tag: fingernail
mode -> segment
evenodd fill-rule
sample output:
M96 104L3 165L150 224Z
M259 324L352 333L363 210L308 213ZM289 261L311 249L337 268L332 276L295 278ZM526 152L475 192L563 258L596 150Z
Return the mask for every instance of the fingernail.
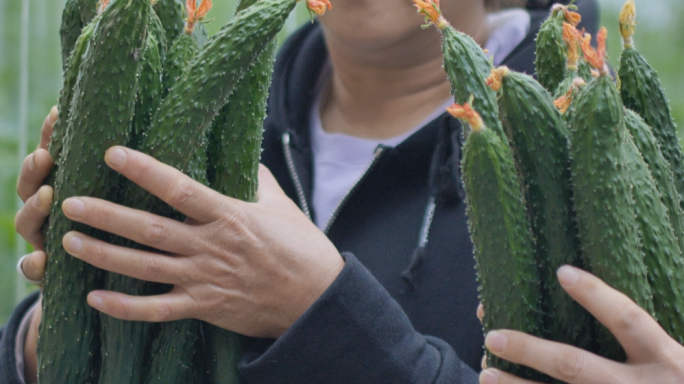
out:
M63 210L69 215L74 217L78 217L82 215L84 211L85 207L83 201L77 198L69 198L64 201L63 206Z
M31 155L30 168L32 170L36 170L37 168L37 166L35 160L35 153L34 151Z
M118 147L114 147L106 152L105 161L109 164L118 167L122 166L125 162L127 157L127 153L122 149Z
M36 197L34 200L34 206L38 208L39 208L42 206L41 201L41 191L40 188L37 194L36 193Z
M498 375L490 370L486 370L481 372L479 380L480 384L497 384L498 382Z
M76 254L81 252L83 248L83 241L76 235L69 235L69 237L65 243L65 246L70 253L76 253Z
M568 287L572 286L579 280L580 276L579 272L575 268L566 265L559 268L557 272L557 276L561 284Z
M490 331L486 337L485 344L487 348L491 351L496 353L500 353L504 351L507 345L508 340L507 336L500 332L494 331Z
M104 309L105 305L103 299L99 296L95 295L91 295L88 301L91 306L96 309L100 310Z
M58 108L57 106L53 106L50 112L50 121L54 124L58 118L59 112L58 113Z

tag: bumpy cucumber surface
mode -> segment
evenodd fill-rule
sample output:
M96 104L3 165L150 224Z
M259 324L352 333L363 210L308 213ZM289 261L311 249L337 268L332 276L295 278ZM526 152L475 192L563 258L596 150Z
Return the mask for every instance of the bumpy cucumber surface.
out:
M153 7L154 10L161 22L165 31L166 41L170 44L178 38L183 31L185 23L184 16L184 4L179 0L159 0Z
M627 168L633 184L632 190L635 203L635 210L644 252L644 262L648 270L648 279L653 292L653 301L656 317L661 325L670 335L681 343L684 335L684 314L679 309L684 302L684 262L681 255L681 251L668 217L667 208L661 203L661 197L647 165L629 133L625 145L625 150L627 157Z
M575 208L577 215L584 265L608 284L627 295L649 313L653 313L652 297L641 250L631 189L631 181L627 172L625 150L623 146L627 133L624 123L624 115L618 92L609 76L603 75L586 87L576 102L571 143L571 166ZM602 356L615 360L624 360L625 356L621 346L614 337L605 327L598 325L597 338Z
M536 75L539 82L543 87L551 92L555 92L562 81L565 73L565 45L563 39L563 23L565 19L563 9L557 9L552 11L550 15L542 25L536 40Z
M510 72L503 79L499 100L504 128L509 138L523 186L527 210L536 242L536 256L541 280L542 304L546 337L553 340L585 348L590 346L591 339L590 330L591 318L587 312L567 295L556 279L556 270L565 264L581 266L572 200L569 149L569 132L549 93L531 77L520 73Z
M452 87L452 92L458 104L465 104L474 95L473 108L479 112L486 126L493 130L507 143L507 139L503 130L499 116L496 95L485 83L485 79L490 74L492 67L488 62L481 47L469 36L457 31L450 26L446 26L441 30L443 35L443 43L442 47L444 58L444 66Z
M163 73L163 95L166 96L170 90L178 81L189 66L190 62L194 59L198 51L198 46L196 41L192 36L185 33L182 33L173 43L169 50L164 66Z
M651 128L660 145L663 154L670 164L675 177L675 184L680 196L684 196L684 156L676 132L676 125L672 117L669 105L656 72L647 62L643 56L634 48L626 48L622 54L619 72L622 87L620 92L624 106L640 114Z
M67 70L71 55L77 41L82 32L82 29L94 19L97 14L97 2L100 0L67 0L63 11L60 29L60 34L62 50L62 59L63 69Z
M67 254L61 245L65 233L74 230L102 239L106 236L90 227L67 220L61 209L62 202L68 197L85 195L100 198L110 198L110 186L117 175L104 164L104 152L113 145L126 143L134 110L138 78L141 68L141 56L146 38L150 7L147 0L114 0L105 10L94 32L85 56L76 89L55 186L55 195L46 242L46 252L50 255L46 267L42 318L38 350L40 380L44 382L63 383L93 383L99 374L99 313L86 304L86 295L91 291L102 287L101 271Z
M631 110L625 109L625 124L631 135L637 147L648 165L652 175L655 181L663 203L667 209L669 220L672 227L677 238L680 249L684 251L684 213L679 204L679 196L674 183L674 179L670 165L664 157L660 149L660 147L651 129L639 115Z
M483 322L485 332L496 329L513 329L536 335L541 335L541 321L539 281L534 253L534 242L527 218L520 187L510 148L491 130L472 131L464 145L463 179L467 197L467 205L470 230L474 245L482 303L485 311ZM539 376L532 370L489 355L487 364L525 378L535 379Z
M135 112L135 116L133 120L131 135L128 146L135 149L139 148L143 136L156 116L156 112L161 102L162 88L162 58L159 49L159 45L153 33L149 33L145 52L143 56L143 66L140 78Z

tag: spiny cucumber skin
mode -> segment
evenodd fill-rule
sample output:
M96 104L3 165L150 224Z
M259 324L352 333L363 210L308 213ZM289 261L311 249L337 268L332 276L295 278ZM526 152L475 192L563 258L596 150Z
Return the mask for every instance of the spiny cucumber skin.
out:
M117 175L104 164L104 152L113 145L126 143L134 108L138 77L141 67L140 57L146 37L150 6L147 0L114 0L105 10L95 30L82 64L81 74L77 83L58 174L55 186L55 203L51 212L48 235L46 239L46 251L50 256L47 261L42 305L43 311L38 348L38 362L39 377L43 382L66 383L95 383L99 374L99 313L86 304L86 297L89 292L102 287L101 271L67 254L62 247L62 237L69 231L76 230L101 239L105 238L104 234L67 219L60 208L64 199L73 196L89 196L108 199L109 186Z
M675 182L680 198L684 197L684 156L676 132L676 125L672 117L669 105L656 72L647 62L643 56L634 48L627 48L622 53L619 74L621 82L621 97L625 107L638 113L652 129L660 145L663 154L670 164L675 178Z
M190 34L182 33L173 43L169 50L164 66L163 73L163 95L166 96L170 90L180 79L184 72L189 66L190 62L194 59L199 49L196 41Z
M609 76L602 76L585 87L577 101L571 141L571 168L574 191L574 204L578 220L579 234L585 267L611 286L627 295L649 313L653 313L653 303L639 238L629 176L626 167L626 156L623 144L627 133L624 123L624 115L618 92ZM623 349L613 335L604 327L598 324L597 339L601 355L617 361L624 361L625 357Z
M566 47L563 38L563 23L565 19L563 10L554 10L542 25L538 34L536 41L536 77L541 85L550 92L555 92L562 81L565 73L566 61Z
M569 91L572 86L574 81L578 76L578 71L572 71L568 70L565 75L563 79L559 84L557 89L554 94L554 97L557 98L564 96Z
M62 57L63 69L66 71L74 47L81 34L83 28L88 25L97 16L97 2L100 0L67 0L62 16L60 31L62 50Z
M680 250L684 250L684 213L679 204L679 196L674 183L674 179L670 165L664 157L661 151L657 140L653 134L652 130L638 114L629 109L625 109L625 124L632 137L634 142L648 165L650 171L655 181L663 203L667 209L670 223L678 240Z
M143 379L145 364L141 363L149 356L148 341L159 327L150 323L125 321L102 314L101 318L102 328L102 352L103 360L100 384L122 384L126 383L137 384ZM137 148L146 130L155 115L161 99L161 61L158 48L158 44L151 29L148 35L142 59L143 63L138 86L138 93L131 133L127 146L131 148ZM110 272L106 272L105 289L135 295L151 294L148 283L143 283L138 280ZM130 245L130 243L118 237L113 237L112 242L117 245ZM151 17L157 17L152 12ZM143 285L142 289L136 289Z
M592 339L590 333L591 316L565 292L556 279L556 270L565 264L582 267L572 201L569 149L569 134L560 114L554 105L550 94L530 76L510 71L504 78L499 101L504 128L509 138L517 167L521 176L527 211L530 217L531 228L536 240L535 245L537 263L541 280L542 303L546 338L586 349L590 347Z
M443 40L442 50L444 57L444 67L450 81L453 94L458 104L467 104L472 94L474 98L472 107L479 112L486 126L495 131L506 144L507 139L503 130L499 116L495 92L485 84L485 80L491 71L491 66L487 61L482 48L467 35L457 31L450 26L442 28ZM483 60L487 63L485 68Z
M168 43L166 39L166 33L164 29L161 21L156 13L152 12L150 19L150 30L149 34L154 37L157 47L158 54L160 58L160 62L164 64L167 53L168 47Z
M153 9L159 18L164 28L166 40L169 45L183 32L185 23L184 16L184 4L179 0L160 0L155 4L153 5Z
M84 28L76 43L63 76L63 87L60 93L58 105L59 117L53 126L53 132L49 146L49 152L54 163L53 167L50 174L45 182L46 185L53 185L59 166L59 160L63 146L63 142L68 124L69 116L75 87L77 82L82 60L99 19L98 17L94 21Z
M580 77L588 83L594 80L594 78L592 74L592 69L590 64L584 59L580 59L579 63L578 72L579 77Z
M249 202L255 202L258 185L258 172L265 115L277 43L274 39L238 84L212 125L209 151L211 182L212 188L225 195ZM209 324L204 324L207 355L211 357L206 370L206 383L239 383L240 378L237 369L237 364L244 342L244 338L236 334Z
M534 250L534 240L528 223L518 178L510 149L493 130L485 129L470 134L464 146L463 163L463 179L466 192L469 223L477 265L481 301L484 307L485 315L483 322L485 332L497 329L511 329L542 336L540 289ZM535 380L539 378L538 373L524 366L516 365L489 354L487 366L499 368L523 378Z
M640 231L644 253L644 262L648 271L648 279L653 292L653 301L656 317L663 328L674 338L682 344L684 333L684 313L678 310L684 302L684 262L681 255L681 251L668 217L667 209L661 201L661 196L651 175L649 168L635 144L628 133L625 148L627 156L627 168L632 181L636 216Z

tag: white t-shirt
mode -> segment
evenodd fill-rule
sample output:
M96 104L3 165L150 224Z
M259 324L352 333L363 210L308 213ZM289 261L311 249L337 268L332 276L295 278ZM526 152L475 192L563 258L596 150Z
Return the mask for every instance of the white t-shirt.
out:
M453 99L447 100L426 119L408 132L396 137L382 140L365 139L343 134L326 132L322 124L320 114L320 104L325 84L330 80L330 64L322 73L314 103L311 110L310 123L313 158L313 207L316 213L315 224L323 231L336 208L359 180L371 164L377 147L381 145L391 147L395 147L421 128L439 116L453 103ZM531 26L530 14L521 9L510 9L488 15L488 22L492 31L485 48L494 60L494 64L498 65L523 41Z

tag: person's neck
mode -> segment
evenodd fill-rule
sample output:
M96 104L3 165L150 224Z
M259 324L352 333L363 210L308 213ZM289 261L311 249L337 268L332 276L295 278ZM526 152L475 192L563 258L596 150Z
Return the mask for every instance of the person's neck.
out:
M441 38L435 28L409 35L403 41L381 51L346 46L328 37L327 42L333 69L330 81L321 101L320 113L324 131L331 133L341 133L361 138L381 140L399 136L412 130L448 101L450 97L450 85L442 66ZM473 36L479 44L484 44L489 34L484 13L475 29L463 30Z

